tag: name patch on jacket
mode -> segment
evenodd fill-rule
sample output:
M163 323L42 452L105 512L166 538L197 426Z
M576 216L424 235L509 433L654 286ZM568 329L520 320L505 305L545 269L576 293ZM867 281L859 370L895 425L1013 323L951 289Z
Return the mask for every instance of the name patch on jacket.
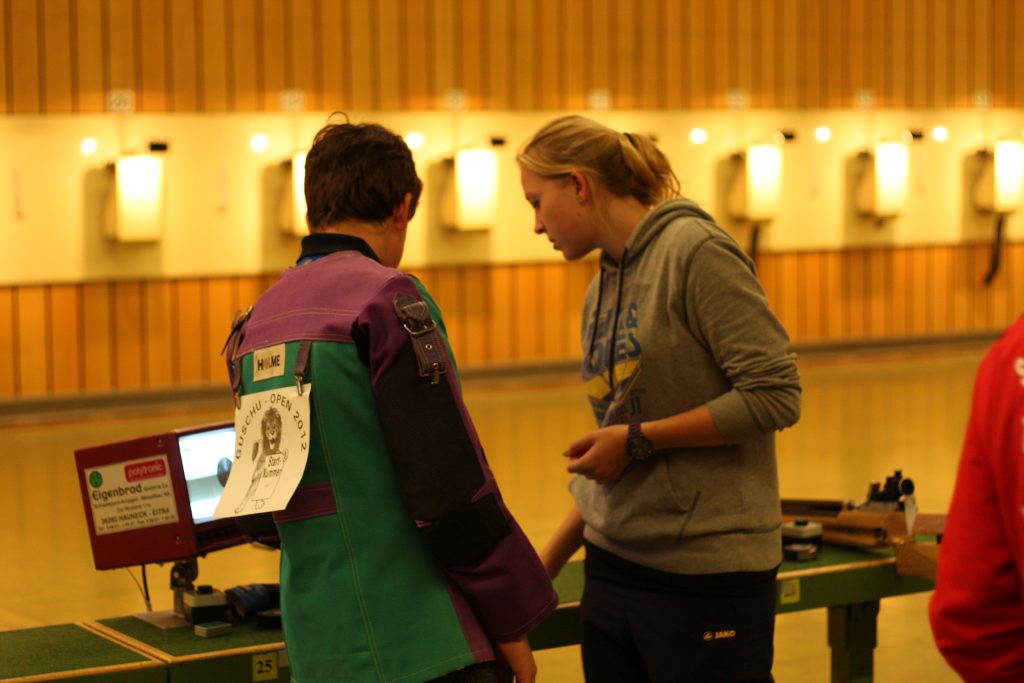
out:
M284 370L286 354L286 344L281 344L253 351L253 380L254 382L284 375Z
M235 452L224 490L214 514L217 518L284 510L299 484L308 458L310 439L310 406L311 384L304 384L300 393L295 385L242 396L240 405L235 412Z

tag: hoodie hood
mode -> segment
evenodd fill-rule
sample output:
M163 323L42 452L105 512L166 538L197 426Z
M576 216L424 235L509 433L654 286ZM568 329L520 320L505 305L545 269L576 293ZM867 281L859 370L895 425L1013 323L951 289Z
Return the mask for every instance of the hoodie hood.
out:
M693 201L683 198L678 198L665 201L655 206L644 218L627 239L625 246L623 261L623 266L644 251L671 222L681 218L694 218L706 220L710 222L714 221L711 215L702 209ZM613 262L606 254L602 254L602 269L607 265L615 267Z

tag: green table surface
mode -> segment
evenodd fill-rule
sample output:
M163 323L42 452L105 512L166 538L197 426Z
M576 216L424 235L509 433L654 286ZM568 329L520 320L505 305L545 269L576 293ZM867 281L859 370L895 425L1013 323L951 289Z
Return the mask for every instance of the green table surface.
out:
M278 629L258 629L253 622L234 623L231 632L225 635L207 638L195 635L191 627L162 629L132 616L100 619L100 624L175 658L236 649L264 646L269 650L283 647L283 632Z
M155 668L159 663L76 624L75 623L0 632L0 679L50 674L133 664L144 665L151 662Z

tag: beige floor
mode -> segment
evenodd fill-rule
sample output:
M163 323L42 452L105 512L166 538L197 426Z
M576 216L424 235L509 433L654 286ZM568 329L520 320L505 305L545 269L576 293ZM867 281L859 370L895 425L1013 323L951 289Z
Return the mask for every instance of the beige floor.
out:
M944 511L949 503L969 402L971 384L982 348L954 350L864 354L800 359L805 390L803 418L797 426L780 434L778 443L782 494L787 497L862 499L870 482L880 480L898 468L917 483L919 507L925 511ZM228 418L229 407L207 404L146 411L118 410L45 421L22 420L0 424L0 441L6 445L0 456L0 544L6 557L0 568L4 596L0 603L0 630L115 616L143 610L136 570L95 571L73 463L73 449ZM570 505L561 453L569 440L592 427L582 390L570 379L537 383L468 384L466 398L507 501L534 543L542 544ZM875 681L896 683L914 677L936 683L958 680L935 650L926 621L927 594L884 600L880 613ZM779 616L777 628L775 678L782 683L829 681L829 653L826 641L826 611L818 610ZM223 588L245 583L277 580L277 552L245 547L214 553L200 561L200 581ZM538 653L542 682L582 681L576 647ZM167 565L148 569L154 609L170 608Z

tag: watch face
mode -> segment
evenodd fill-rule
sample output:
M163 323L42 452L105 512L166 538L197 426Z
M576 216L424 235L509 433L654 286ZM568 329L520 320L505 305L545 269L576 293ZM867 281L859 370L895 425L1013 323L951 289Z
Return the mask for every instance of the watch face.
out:
M638 423L630 426L626 447L627 454L631 460L644 460L651 454L653 449L651 443L643 434Z

